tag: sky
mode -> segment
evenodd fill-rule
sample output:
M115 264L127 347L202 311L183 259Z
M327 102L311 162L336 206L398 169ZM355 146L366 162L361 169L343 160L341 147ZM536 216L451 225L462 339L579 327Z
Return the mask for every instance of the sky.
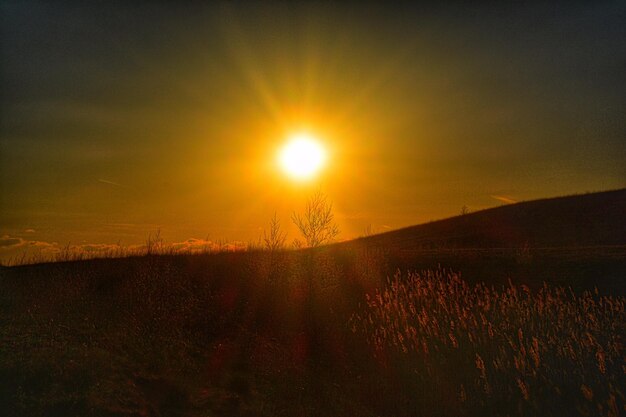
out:
M169 243L256 242L275 212L289 232L289 241L298 236L289 216L302 208L307 197L320 188L332 202L342 240L362 235L367 229L380 232L460 214L462 206L472 211L523 200L626 187L626 2L614 1L439 6L432 4L317 3L190 2L177 5L160 2L1 2L0 11L0 259L28 251L55 250L71 243L92 251L111 244L138 245L158 230ZM328 149L328 163L318 177L303 184L287 177L276 164L276 152L294 130L314 133Z

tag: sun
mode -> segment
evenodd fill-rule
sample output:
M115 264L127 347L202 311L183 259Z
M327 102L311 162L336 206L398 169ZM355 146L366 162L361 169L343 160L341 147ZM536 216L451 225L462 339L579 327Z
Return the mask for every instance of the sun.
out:
M278 162L283 171L292 178L298 180L309 180L316 176L323 167L327 158L327 153L321 142L311 134L301 132L290 136L287 142L280 150L278 154Z

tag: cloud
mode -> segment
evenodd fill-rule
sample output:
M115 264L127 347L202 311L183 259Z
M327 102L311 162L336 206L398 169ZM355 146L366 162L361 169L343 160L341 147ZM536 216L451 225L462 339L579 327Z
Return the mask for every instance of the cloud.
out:
M212 250L216 247L215 243L209 240L199 239L195 238L191 238L181 242L177 242L164 245L166 249L172 250L176 252L195 252Z
M93 253L99 253L104 254L120 250L122 248L116 244L84 244L80 245L77 245L72 248L80 252Z
M205 239L194 238L190 238L180 242L164 242L159 245L155 249L156 252L183 254L228 251L228 252L245 250L248 246L247 243L239 241L225 242L217 242ZM138 245L132 245L125 248L131 251L142 253L146 250L146 244L140 244Z
M153 249L157 253L191 254L196 253L227 251L236 251L248 248L246 243L237 241L231 242L216 242L206 239L190 238L180 242L163 242L154 245ZM146 249L147 249L146 244L137 244L135 245L130 245L123 248L126 251L138 253L145 253Z
M248 246L243 242L236 241L225 243L211 241L206 239L191 238L181 242L167 243L163 245L163 251L171 251L177 253L198 253L203 252L226 251L236 251L245 249Z
M218 249L222 251L239 251L244 250L246 249L248 245L244 242L240 241L234 241L229 243L223 244L221 244Z
M56 242L52 243L43 241L24 241L25 245L36 248L41 249L52 249L56 250L59 246Z
M5 235L0 238L0 249L5 250L10 250L18 248L24 248L28 250L32 248L37 249L58 249L59 245L55 242L52 243L44 241L32 240L27 240L22 238L16 237L12 237L8 235Z
M25 233L29 233L29 234L37 232L34 229L30 228L29 229L25 229L24 232Z
M146 244L139 244L124 246L118 244L98 243L90 243L71 245L61 245L57 242L50 242L34 240L26 240L21 238L5 235L0 238L0 260L4 260L10 264L49 261L53 261L61 259L85 259L103 257L134 255L141 255L146 253L147 249ZM181 242L168 243L163 242L153 248L155 253L176 254L192 254L212 252L229 252L245 250L248 244L238 241L228 242L216 242L206 239L190 238Z
M109 180L103 179L98 179L98 182L102 183L119 187L124 187L123 185Z
M490 197L506 204L513 204L518 202L518 201L512 198L506 196L498 195L491 195Z
M43 241L31 240L5 235L0 238L0 262L7 265L25 263L39 262L47 260L53 260L56 255L60 252L59 246L56 242L52 243Z
M19 246L23 245L24 241L23 239L19 238L11 237L7 235L5 235L0 238L0 248L7 248Z

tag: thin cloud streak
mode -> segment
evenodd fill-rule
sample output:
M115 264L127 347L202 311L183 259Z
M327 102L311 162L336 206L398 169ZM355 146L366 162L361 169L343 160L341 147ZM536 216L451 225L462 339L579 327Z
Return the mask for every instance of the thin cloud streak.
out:
M102 183L119 187L126 188L124 185L111 181L103 179L98 179L98 182Z
M518 202L518 201L512 198L506 196L496 195L492 195L489 197L491 197L496 200L497 200L506 204L513 204Z

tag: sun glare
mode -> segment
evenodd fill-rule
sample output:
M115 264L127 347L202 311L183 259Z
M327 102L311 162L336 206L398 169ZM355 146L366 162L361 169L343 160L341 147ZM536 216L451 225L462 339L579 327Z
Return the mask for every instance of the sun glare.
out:
M291 177L297 180L305 180L313 178L321 169L326 161L327 155L325 150L321 143L313 136L307 133L298 133L289 137L288 141L281 149L278 155L278 162L283 171Z

